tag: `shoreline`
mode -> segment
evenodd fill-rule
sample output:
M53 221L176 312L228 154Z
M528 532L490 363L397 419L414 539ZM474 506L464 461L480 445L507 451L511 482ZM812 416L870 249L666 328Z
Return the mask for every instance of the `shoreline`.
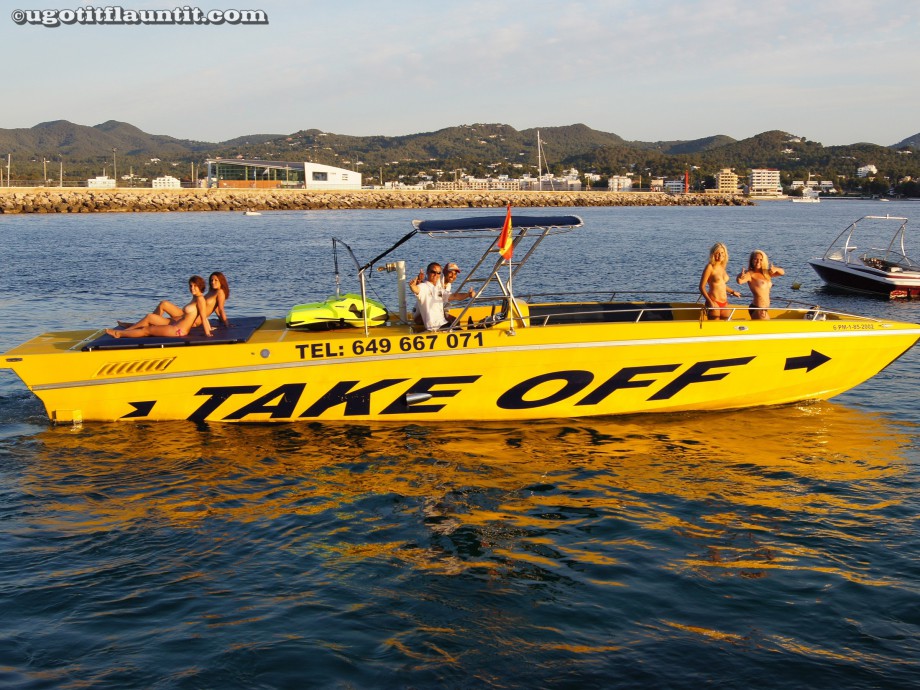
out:
M515 207L687 206L740 206L753 205L752 201L739 196L706 194L671 195L659 192L521 192L473 190L465 191L377 190L285 190L121 188L115 189L61 188L12 188L0 188L0 214L65 213L118 213L184 211L238 211L439 208L503 208L509 204Z

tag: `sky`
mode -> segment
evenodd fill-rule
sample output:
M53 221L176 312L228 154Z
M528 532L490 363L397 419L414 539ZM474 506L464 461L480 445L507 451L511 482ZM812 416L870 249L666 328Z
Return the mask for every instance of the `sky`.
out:
M212 142L253 134L289 134L307 128L354 136L416 134L464 124L499 123L522 129L580 124L637 141L691 140L720 134L740 139L779 129L829 146L866 142L888 146L920 132L920 90L917 86L920 4L914 0L757 1L629 0L499 2L495 0L401 0L397 2L276 0L139 1L117 5L123 10L263 10L268 24L178 25L36 25L21 17L37 10L116 7L106 1L12 0L0 22L0 46L5 64L0 128L25 128L56 119L91 126L110 120L126 121L149 133Z

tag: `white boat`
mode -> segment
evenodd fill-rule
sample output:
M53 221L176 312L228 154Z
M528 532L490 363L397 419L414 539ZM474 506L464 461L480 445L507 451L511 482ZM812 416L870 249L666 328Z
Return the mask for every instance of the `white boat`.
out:
M904 217L870 215L853 222L836 237L822 257L813 259L808 262L824 282L833 287L853 292L883 295L893 298L920 298L920 263L908 257L905 245L905 236L908 219ZM888 239L893 226L895 231Z
M811 186L811 173L809 173L806 181L805 181L801 196L791 197L791 201L795 203L819 203L820 201L819 192Z
M819 192L814 189L805 187L803 190L801 197L792 197L791 200L795 203L819 203L820 199Z

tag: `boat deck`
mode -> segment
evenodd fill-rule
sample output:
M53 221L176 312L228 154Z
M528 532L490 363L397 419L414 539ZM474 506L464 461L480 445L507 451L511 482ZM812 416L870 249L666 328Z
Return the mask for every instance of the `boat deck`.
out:
M565 325L696 321L707 320L704 306L699 303L639 302L583 302L530 304L521 301L516 304L519 311L512 319L498 308L480 306L466 311L461 325L454 326L454 331L540 327ZM184 337L117 338L101 332L66 334L72 337L70 348L86 352L97 351L170 348L255 342L260 343L280 340L308 341L318 338L364 337L363 329L352 325L330 326L324 329L290 328L280 319L268 320L263 316L234 318L230 329L215 326L212 337L206 337L200 326ZM772 320L795 320L862 318L828 312L817 307L782 305L768 309ZM418 327L397 322L386 324L371 325L371 331L378 334L399 332L405 334L419 332ZM729 305L730 314L729 321L750 321L752 317L748 305ZM452 313L457 317L464 310L454 309Z
M118 338L104 333L81 347L82 351L177 347L186 346L226 344L247 342L266 320L264 316L235 318L228 329L212 322L213 333L211 337L206 336L202 327L194 327L186 337L163 337L153 336L138 338Z
M316 342L344 342L366 338L364 329L348 325L321 330L288 328L283 318L266 319L262 316L234 318L231 329L218 328L210 339L198 327L187 337L114 338L99 330L44 333L6 353L10 357L61 352L128 351L185 348L199 349L203 346L247 343L256 347L284 341L297 347ZM566 327L582 325L645 325L707 322L706 309L700 302L613 302L527 303L519 300L513 319L498 305L491 307L484 305L467 310L460 323L451 332L504 331ZM822 321L876 321L872 318L830 311L817 306L790 304L775 304L768 310L771 321L778 325L783 322ZM425 332L418 326L396 320L370 327L370 337L401 337ZM753 319L749 305L728 305L730 316L724 323L750 323ZM463 311L456 308L453 312L456 317Z

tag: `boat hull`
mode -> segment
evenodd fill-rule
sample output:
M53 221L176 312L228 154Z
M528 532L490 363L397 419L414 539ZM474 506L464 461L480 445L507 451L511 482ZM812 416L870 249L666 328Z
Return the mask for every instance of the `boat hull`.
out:
M2 356L0 366L13 369L42 402L54 422L176 420L203 422L378 421L426 421L513 420L738 408L831 398L870 378L912 346L920 336L920 327L912 324L832 317L824 321L776 318L770 321L740 320L735 321L666 321L510 326L418 334L403 325L320 333L289 330L280 319L264 323L247 342L190 347L82 351L94 334L86 332L44 334Z
M892 273L868 267L850 265L844 262L825 259L815 259L808 262L813 269L826 284L839 289L865 294L915 298L920 297L920 274L911 272Z

